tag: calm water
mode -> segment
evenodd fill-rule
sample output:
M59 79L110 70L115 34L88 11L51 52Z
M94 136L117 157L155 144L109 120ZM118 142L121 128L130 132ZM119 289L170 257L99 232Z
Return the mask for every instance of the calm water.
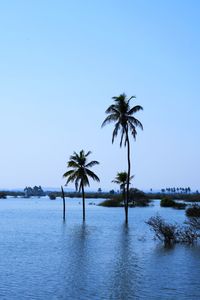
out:
M51 201L47 198L17 199L0 200L0 299L49 299L126 299L200 299L200 247L178 246L172 249L165 249L158 243L153 240L153 235L144 221L158 212L167 219L181 222L185 219L184 212L167 208L161 208L157 205L147 208L136 208L130 209L130 223L128 229L124 227L124 211L120 208L105 208L87 204L86 216L87 220L84 226L81 221L82 208L78 199L67 200L67 219L65 223L62 222L62 200Z

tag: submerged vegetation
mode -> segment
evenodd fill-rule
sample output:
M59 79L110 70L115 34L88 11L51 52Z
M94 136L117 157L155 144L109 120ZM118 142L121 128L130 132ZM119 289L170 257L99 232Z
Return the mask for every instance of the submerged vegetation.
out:
M192 244L197 241L197 240L200 236L200 231L199 233L200 227L200 217L196 222L196 223L192 220L190 219L184 223L187 225L177 225L176 223L172 223L166 222L163 218L158 215L153 217L152 217L147 221L146 222L154 233L155 234L155 238L159 240L164 243L165 246L170 246L177 243L181 243Z
M56 195L53 193L51 193L48 195L50 200L56 200Z
M137 189L130 189L130 199L128 205L130 207L134 207L138 206L141 207L145 207L149 205L151 201L144 192L141 191ZM99 206L114 207L124 207L124 203L123 192L122 194L114 195L113 195L111 199L108 199L100 203Z
M196 204L192 205L186 209L185 213L187 217L187 220L183 223L186 225L177 225L175 222L174 224L168 223L161 217L158 215L154 217L152 217L146 222L154 232L155 233L155 237L161 241L166 245L171 245L177 243L183 243L192 244L197 241L200 237L200 205ZM166 203L171 204L173 203L168 200L164 199L161 201L166 201Z
M175 242L176 238L177 226L173 224L169 223L165 223L167 222L159 216L154 216L156 217L152 217L147 221L146 222L151 228L151 230L153 230L155 234L155 237L166 245L170 245Z
M100 203L99 206L112 207L122 207L124 206L123 202L123 198L120 196L116 196L111 199L108 199Z
M195 217L200 218L200 205L196 204L195 204L191 205L191 206L187 208L186 213L187 216L190 217Z
M169 197L165 197L161 199L160 204L161 207L170 207L178 209L185 209L186 205L186 204L181 202L177 202Z
M160 204L161 207L173 207L175 203L176 202L172 199L167 197L165 197L161 199Z
M6 199L7 196L5 192L0 192L0 199Z

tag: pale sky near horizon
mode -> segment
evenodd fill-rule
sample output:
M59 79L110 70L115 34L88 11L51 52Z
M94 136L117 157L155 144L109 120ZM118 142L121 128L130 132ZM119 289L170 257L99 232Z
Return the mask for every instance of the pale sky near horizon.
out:
M0 122L1 132L0 189L40 185L44 187L58 187L66 182L61 178L66 169L66 162L73 151L92 150L90 158L98 160L101 164L93 170L100 176L101 184L91 183L91 191L100 187L104 190L118 187L111 183L117 172L127 170L126 149L119 149L119 138L112 146L111 139L113 124L101 129L101 124L105 117L105 110L112 102L111 97L124 92L129 96L136 95L137 99L133 101L132 105L138 104L143 106L144 110L136 115L144 125L144 131L139 130L136 142L131 142L132 154L132 172L135 176L134 186L143 189L158 189L164 187L188 187L200 190L199 174L200 166L199 156L200 150L199 132L200 124L199 112L200 108L199 98L200 92L200 2L196 0L170 0L166 1L148 0L73 1L49 0L9 0L0 2L0 99L1 115Z

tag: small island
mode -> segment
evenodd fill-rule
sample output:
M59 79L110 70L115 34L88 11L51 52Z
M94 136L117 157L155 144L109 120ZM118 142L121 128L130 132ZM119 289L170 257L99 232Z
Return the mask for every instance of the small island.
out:
M45 196L45 194L41 186L34 186L33 188L29 187L26 187L24 190L24 197L27 198L31 197L32 196L39 196L37 197Z

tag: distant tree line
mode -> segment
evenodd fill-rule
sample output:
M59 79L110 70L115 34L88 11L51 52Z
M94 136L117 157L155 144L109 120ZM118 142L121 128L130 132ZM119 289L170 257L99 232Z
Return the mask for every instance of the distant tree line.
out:
M175 187L177 188L173 187L169 187L167 188L162 188L161 191L163 193L184 193L186 194L191 193L191 188L189 187L184 187L186 188L180 187ZM198 190L195 192L198 193Z

